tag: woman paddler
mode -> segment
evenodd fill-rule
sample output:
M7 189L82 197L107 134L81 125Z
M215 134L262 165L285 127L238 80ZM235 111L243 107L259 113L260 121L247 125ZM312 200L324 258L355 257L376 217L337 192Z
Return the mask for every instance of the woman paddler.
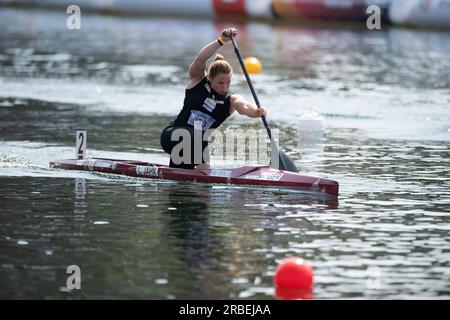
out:
M265 107L258 108L254 103L246 101L243 97L229 91L233 71L231 65L218 53L207 69L207 60L211 58L219 48L231 40L239 32L234 28L227 28L222 31L218 39L206 45L197 55L189 68L189 81L186 88L183 106L179 114L161 133L161 145L164 151L170 154L170 167L189 169L209 169L209 157L208 144L203 137L207 131L218 127L234 112L253 118L267 116Z

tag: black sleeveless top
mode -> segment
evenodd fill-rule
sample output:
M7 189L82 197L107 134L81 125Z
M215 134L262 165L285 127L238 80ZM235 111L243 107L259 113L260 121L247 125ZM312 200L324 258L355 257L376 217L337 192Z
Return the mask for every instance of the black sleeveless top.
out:
M220 95L211 87L207 77L204 77L197 85L190 89L186 89L183 107L177 117L172 123L176 126L191 126L196 129L200 129L204 131L208 129L214 129L221 125L230 115L230 97L232 93L228 92L224 95Z

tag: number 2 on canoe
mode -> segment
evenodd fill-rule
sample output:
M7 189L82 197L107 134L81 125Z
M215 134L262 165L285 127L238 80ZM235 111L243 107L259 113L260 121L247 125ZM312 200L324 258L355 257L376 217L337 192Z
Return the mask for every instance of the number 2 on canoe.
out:
M77 131L76 134L76 158L79 159L84 159L86 155L86 140L87 132L85 131Z

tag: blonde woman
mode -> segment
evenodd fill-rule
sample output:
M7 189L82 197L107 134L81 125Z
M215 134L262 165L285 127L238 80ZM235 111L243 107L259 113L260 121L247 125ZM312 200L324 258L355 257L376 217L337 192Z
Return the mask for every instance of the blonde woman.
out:
M216 52L222 46L228 43L239 32L234 28L223 29L217 40L206 45L197 55L189 68L189 81L186 88L183 106L179 114L161 133L161 145L165 152L170 153L170 167L189 169L202 169L209 168L209 153L207 149L208 145L207 141L203 141L203 135L205 131L217 128L234 112L253 118L267 115L265 107L258 108L254 103L246 101L242 96L230 92L230 85L233 72L231 65L220 55L216 54L213 62L207 67L207 62ZM173 152L176 145L180 143L188 135L190 139L190 148L184 149L180 153L178 148ZM202 148L194 148L194 136L200 137ZM180 130L184 130L185 135L180 134ZM195 134L196 129L203 134ZM187 157L183 152L190 153Z

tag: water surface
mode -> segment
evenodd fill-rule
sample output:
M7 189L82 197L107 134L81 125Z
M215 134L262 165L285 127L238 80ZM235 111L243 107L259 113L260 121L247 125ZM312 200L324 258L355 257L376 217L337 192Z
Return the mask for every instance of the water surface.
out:
M2 298L76 299L273 299L272 277L280 260L292 255L307 259L315 271L314 297L318 299L448 299L450 295L450 110L450 34L443 32L385 28L380 32L368 31L356 25L304 27L249 23L237 25L241 33L238 40L244 56L257 56L264 64L264 73L252 77L261 102L269 108L271 125L281 130L280 143L302 172L337 180L340 184L339 201L289 191L144 180L89 173L48 169L51 160L74 157L74 134L76 129L88 130L88 155L143 160L165 163L168 159L159 146L159 131L181 108L189 63L203 45L211 41L226 24L214 21L165 18L146 18L82 15L82 30L66 30L66 12L0 9L0 161L0 277ZM324 117L324 130L313 140L304 139L306 124L300 121L302 113L312 106ZM233 91L252 99L230 46L221 51L234 66ZM82 289L69 291L66 287L68 265L79 265L82 271ZM262 129L260 120L233 116L222 128Z

